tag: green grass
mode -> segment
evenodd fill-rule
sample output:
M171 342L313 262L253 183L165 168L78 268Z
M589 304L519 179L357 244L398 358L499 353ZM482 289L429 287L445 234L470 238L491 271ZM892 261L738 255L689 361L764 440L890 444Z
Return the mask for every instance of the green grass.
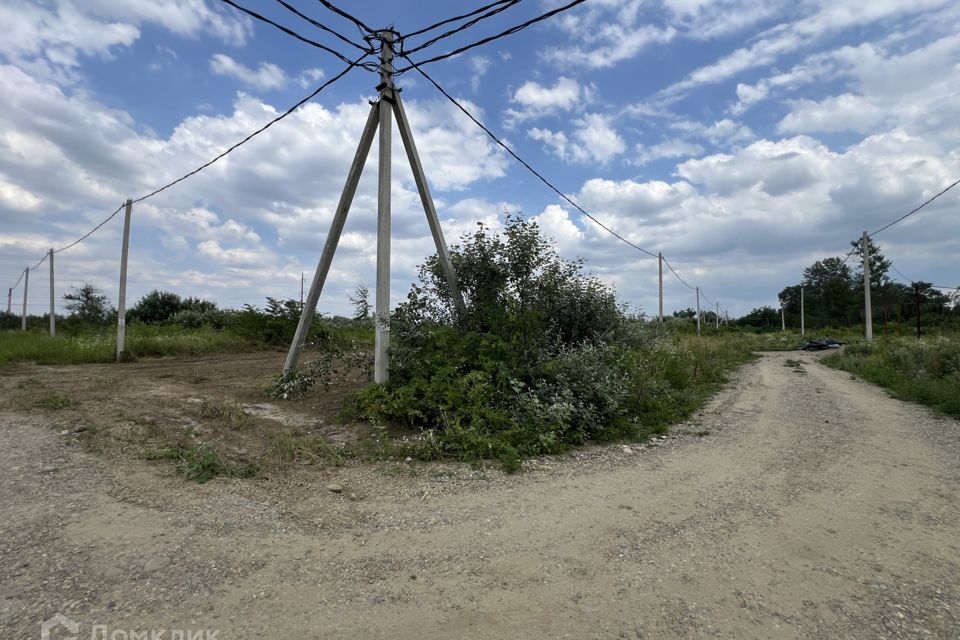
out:
M948 415L960 417L960 341L955 337L940 337L918 342L914 339L902 338L879 340L873 344L857 344L848 346L843 352L831 354L821 360L824 364L853 373L869 381L888 389L894 397L930 406Z
M72 364L110 362L115 359L115 331L106 329L98 332L90 331L77 335L52 337L39 331L18 332L14 331L0 332L0 365L18 362L34 362L40 364ZM126 355L131 358L170 356L193 356L214 353L250 351L259 348L257 344L227 331L219 331L206 327L191 329L173 326L128 325Z

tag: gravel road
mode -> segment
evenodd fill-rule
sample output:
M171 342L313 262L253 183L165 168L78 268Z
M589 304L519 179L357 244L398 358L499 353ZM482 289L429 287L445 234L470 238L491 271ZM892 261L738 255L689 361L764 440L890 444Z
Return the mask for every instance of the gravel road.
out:
M960 630L960 423L890 398L880 389L818 364L814 355L768 354L744 368L706 409L657 444L589 448L573 455L532 461L527 472L512 476L445 465L350 466L323 474L295 471L281 477L191 484L161 467L107 462L109 457L86 451L64 425L52 426L44 413L0 413L0 638L37 639L42 621L58 612L80 625L79 638L88 639L94 624L114 631L183 630L216 630L219 640L258 638L573 638L958 638ZM339 494L326 489L331 481L344 486ZM70 636L60 627L50 639Z

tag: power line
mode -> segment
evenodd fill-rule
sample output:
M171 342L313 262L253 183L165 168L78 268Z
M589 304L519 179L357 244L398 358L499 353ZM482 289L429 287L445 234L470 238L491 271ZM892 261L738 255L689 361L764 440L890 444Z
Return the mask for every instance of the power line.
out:
M230 153L294 112L329 86L344 76L357 66L358 62L369 54L365 54L349 64L344 70L321 85L316 89L284 112L207 162L184 175L151 192L131 201L135 203L139 203L158 194L204 170ZM73 242L54 251L55 254L68 250L85 240L115 217L126 206L122 203L115 211L85 234ZM37 266L41 265L48 255L46 253ZM13 289L20 283L19 278Z
M914 282L913 279L909 278L903 274L891 263L890 268L903 278L905 280L910 282Z
M416 63L404 56L410 63L410 65L401 69L395 71L396 76L415 68L422 73L424 72L418 67L445 59L459 54L471 49L488 43L498 39L518 32L534 24L547 19L557 14L568 10L586 1L587 0L574 0L574 1L543 14L535 18L510 28L496 35L490 36L468 45L459 48L453 51Z
M490 18L518 4L522 0L510 0L505 3L496 3L503 5L495 8L455 28L445 32L411 49L401 52L407 55L415 53L431 46L442 40L474 26L483 20Z
M446 91L431 77L422 70L417 63L404 56L419 73L425 78L443 95L480 128L496 143L548 187L581 213L610 234L631 247L644 253L653 258L657 259L658 255L641 247L630 241L600 221L563 193L540 173L520 157L507 145L503 142L488 128L475 117L450 94Z
M450 23L474 16L498 5L506 3L513 3L521 1L519 0L499 0L478 8L468 13L448 18L428 26L403 35L402 39L412 38Z
M373 48L364 46L356 43L338 32L306 15L293 6L283 0L274 0L288 10L312 25L324 31L333 35L342 41L364 52L369 53L373 53Z
M683 284L687 287L692 290L696 290L698 288L692 285L691 285L682 278L670 264L664 257L663 262L667 266L669 271Z
M268 24L291 36L300 41L330 53L345 62L353 64L345 55L334 49L316 41L306 37L262 15L243 6L232 0L220 0L223 2L258 20Z
M327 0L318 0L322 5L331 11L345 18L353 23L363 32L370 34L374 34L376 32L359 19L343 10L340 9Z
M54 251L55 255L56 254L71 248L87 238L102 227L120 212L124 208L124 204L121 204L117 209L101 222L83 236L70 244Z
M26 270L22 270L18 279L10 288L12 290L16 289L20 283L23 279Z
M906 214L895 220L883 226L869 234L871 236L875 235L880 232L895 225L919 211L929 204L960 183L960 178L930 198L926 201Z
M210 166L247 142L294 112L329 86L344 76L357 66L357 62L368 56L365 54L354 61L350 61L347 67L341 72L324 83L304 98L257 130L247 136L204 164L171 182L145 195L132 201L138 203L156 195L163 191L196 174Z

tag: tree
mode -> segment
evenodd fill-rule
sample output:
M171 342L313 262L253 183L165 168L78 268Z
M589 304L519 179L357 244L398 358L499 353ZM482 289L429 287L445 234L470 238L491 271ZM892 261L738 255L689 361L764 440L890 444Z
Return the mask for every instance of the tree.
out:
M357 286L353 294L348 297L349 300L354 309L354 319L359 320L369 319L371 312L370 294L369 289L365 283L360 282Z
M882 253L879 246L874 243L872 238L868 236L867 243L869 248L870 258L870 272L871 290L878 290L891 281L887 275L891 265L891 261L885 258ZM859 266L854 273L854 285L859 291L863 291L863 272L862 268L863 260L862 237L850 243L854 250L853 254L859 258Z
M67 308L73 316L84 322L99 324L106 323L112 311L108 304L107 297L92 284L85 282L81 287L71 287L71 291L63 295Z
M154 290L141 298L128 312L128 319L147 324L152 324L164 322L183 309L183 303L179 295L170 292Z
M755 308L745 315L737 320L737 325L761 328L780 328L781 324L781 319L779 310L768 306L764 306L759 308Z

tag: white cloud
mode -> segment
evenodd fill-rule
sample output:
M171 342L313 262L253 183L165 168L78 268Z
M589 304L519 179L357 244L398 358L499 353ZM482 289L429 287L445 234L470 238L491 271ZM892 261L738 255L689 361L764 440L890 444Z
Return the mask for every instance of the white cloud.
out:
M533 128L528 131L528 136L543 143L560 158L568 162L605 164L626 150L626 143L611 125L610 118L599 114L587 114L573 122L575 128L571 139L563 132L556 132L541 128Z
M817 102L805 99L790 101L792 111L778 123L777 131L781 133L802 133L853 131L864 133L873 130L887 118L884 110L872 104L862 96L843 94Z
M755 139L755 135L749 127L739 122L726 118L707 125L702 123L685 120L669 123L669 127L689 135L705 139L715 145L723 146L740 144Z
M317 82L325 77L325 73L323 69L317 68L311 68L305 70L298 75L296 81L301 88L305 89L313 87Z
M471 80L470 82L472 91L478 91L482 77L487 73L492 63L489 57L481 55L477 55L472 57L468 60L468 64L472 72Z
M589 88L581 86L579 82L572 78L561 76L554 86L545 86L535 81L527 81L516 90L512 96L510 101L519 108L508 108L505 113L505 124L509 129L521 122L561 112L580 110L591 101L591 92Z
M262 62L255 70L246 66L223 54L219 53L213 55L210 61L211 70L218 75L223 75L234 78L247 85L262 90L280 89L286 85L288 80L286 73L275 64Z
M635 150L636 155L633 163L641 166L660 159L664 159L688 157L702 154L704 150L701 145L678 139L668 139L649 147L642 144L637 144Z

